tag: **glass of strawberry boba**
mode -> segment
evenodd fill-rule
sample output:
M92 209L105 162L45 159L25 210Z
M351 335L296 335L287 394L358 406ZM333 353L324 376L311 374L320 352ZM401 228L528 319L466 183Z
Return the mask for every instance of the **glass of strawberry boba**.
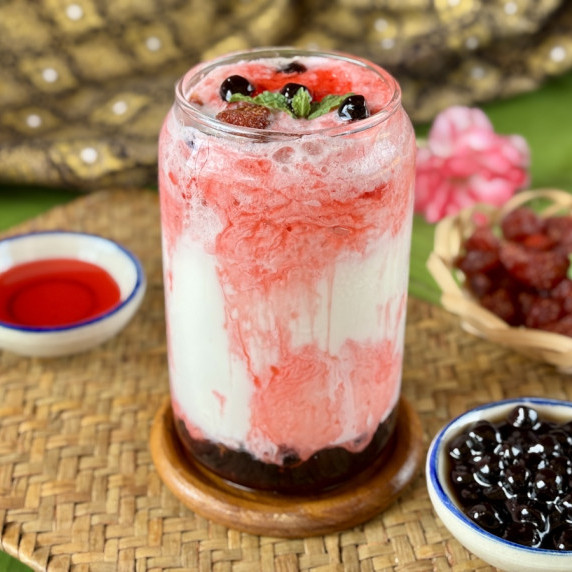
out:
M369 62L345 54L278 48L235 53L194 67L176 85L176 100L165 120L160 136L159 171L171 402L178 440L191 459L229 482L251 489L301 494L334 488L372 465L392 441L401 384L415 167L415 139L410 121L401 105L399 85L386 71Z

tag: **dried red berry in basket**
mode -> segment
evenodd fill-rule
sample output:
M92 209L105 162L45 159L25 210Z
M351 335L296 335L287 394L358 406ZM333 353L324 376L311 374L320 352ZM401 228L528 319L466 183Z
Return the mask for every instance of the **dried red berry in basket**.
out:
M463 248L454 265L464 273L466 286L484 307L511 325L546 330L572 336L572 280L568 278L572 257L572 216L555 216L543 218L527 207L519 207L505 216L500 223L501 231L500 237L490 225L478 227L464 242Z
M554 251L537 251L528 249L514 242L506 242L500 247L499 256L502 264L512 276L527 286L542 290L550 290L566 277L569 264L569 260L564 254Z
M555 333L572 337L572 315L568 314L559 320L543 326L542 329L548 331Z
M545 234L541 233L536 233L527 236L522 239L522 245L526 248L536 250L550 250L555 246L556 242L552 238Z
M531 209L527 207L518 207L504 216L501 222L501 229L504 237L508 240L514 240L518 241L527 236L541 232L543 227L542 219Z
M572 314L572 280L567 278L560 282L556 287L552 289L551 296L556 299L561 301L564 314Z
M524 315L524 326L531 328L540 328L545 325L558 320L562 314L562 306L560 301L552 298L546 298L539 296L534 296Z
M511 325L517 325L518 314L517 307L511 293L505 288L499 288L490 294L486 294L482 297L481 302L484 307Z
M467 240L465 246L465 253L458 257L456 263L457 267L467 275L479 274L489 272L500 265L498 254L500 242L489 227L478 227Z
M488 293L492 291L495 285L495 282L488 273L482 272L478 272L473 274L467 274L467 279L470 290L479 298Z
M559 244L572 247L572 217L568 216L555 216L545 218L545 232L553 241Z
M473 275L473 274L486 272L492 270L500 265L500 261L498 253L495 251L473 250L469 250L457 260L457 267L466 274Z
M533 290L526 289L517 292L517 303L520 310L522 316L526 316L532 307L537 295Z
M465 247L468 251L476 250L487 251L498 251L500 244L499 238L495 235L490 226L481 226L476 228L469 238L466 240Z

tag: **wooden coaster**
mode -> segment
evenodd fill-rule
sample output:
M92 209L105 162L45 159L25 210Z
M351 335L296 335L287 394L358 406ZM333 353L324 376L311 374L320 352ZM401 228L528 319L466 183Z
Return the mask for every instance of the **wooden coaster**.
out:
M380 465L333 490L313 497L289 496L268 492L247 490L231 485L186 455L175 435L173 412L168 399L155 415L150 437L150 448L153 461L162 480L175 496L186 506L202 516L231 528L254 534L277 537L294 538L326 534L346 529L371 519L391 504L415 476L420 464L423 450L421 425L418 416L407 400L402 397L399 403L393 446L388 456L380 458Z

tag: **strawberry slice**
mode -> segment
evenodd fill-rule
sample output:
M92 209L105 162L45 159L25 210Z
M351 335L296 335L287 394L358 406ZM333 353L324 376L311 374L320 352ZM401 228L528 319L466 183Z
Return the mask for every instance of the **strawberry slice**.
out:
M261 105L252 104L247 102L241 102L236 106L227 108L216 115L216 119L227 123L242 127L261 129L267 128L270 123L270 118L271 110Z

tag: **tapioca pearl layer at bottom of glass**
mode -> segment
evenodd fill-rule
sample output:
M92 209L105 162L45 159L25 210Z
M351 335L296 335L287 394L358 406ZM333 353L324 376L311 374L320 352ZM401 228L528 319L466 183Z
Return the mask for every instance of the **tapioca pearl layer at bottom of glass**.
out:
M293 450L283 450L283 465L262 462L243 450L235 450L222 444L202 439L195 439L191 437L184 422L175 416L175 424L180 442L188 455L222 478L236 485L255 490L272 491L285 494L313 494L337 487L362 473L379 466L392 452L395 446L394 435L397 413L395 408L384 422L380 423L370 443L360 452L350 452L342 447L325 448L317 452L305 461L301 461Z

